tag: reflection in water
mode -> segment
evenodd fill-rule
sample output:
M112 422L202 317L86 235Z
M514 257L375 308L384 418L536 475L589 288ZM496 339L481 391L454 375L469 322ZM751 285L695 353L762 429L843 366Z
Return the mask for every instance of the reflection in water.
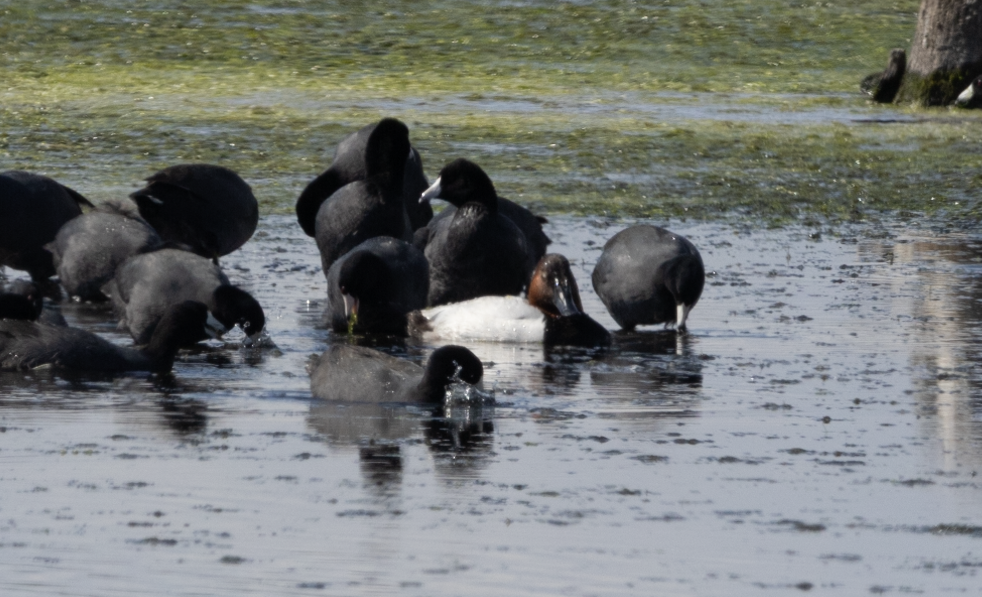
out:
M924 425L936 425L931 434L941 439L945 447L943 466L947 471L957 467L957 455L968 455L977 463L982 457L982 377L977 367L982 351L982 239L948 234L938 239L903 239L894 243L872 242L859 245L858 251L861 261L885 262L890 265L890 277L887 283L892 317L912 317L923 335L911 351L910 363L915 373L915 385L925 413L935 414L921 419Z
M182 436L197 434L203 434L208 425L207 405L199 400L167 397L156 401L157 405L160 409L162 418L166 427Z
M362 472L370 487L389 488L401 482L402 460L400 446L404 441L422 438L435 456L437 471L448 476L470 476L488 460L493 444L493 406L478 404L449 404L432 408L417 405L317 402L309 406L308 425L326 438L329 443L340 447L358 446Z

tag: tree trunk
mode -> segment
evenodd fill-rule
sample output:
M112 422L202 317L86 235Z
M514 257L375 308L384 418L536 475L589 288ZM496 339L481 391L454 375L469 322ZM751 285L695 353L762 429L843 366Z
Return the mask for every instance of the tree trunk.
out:
M982 0L922 0L908 66L897 100L925 106L950 104L978 74L982 74Z

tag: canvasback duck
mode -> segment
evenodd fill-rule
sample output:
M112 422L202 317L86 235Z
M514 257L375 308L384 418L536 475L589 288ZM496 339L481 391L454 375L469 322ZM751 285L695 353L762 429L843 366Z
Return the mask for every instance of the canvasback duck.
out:
M411 333L429 341L451 341L474 340L596 347L610 345L611 335L604 327L584 313L576 282L567 259L560 254L548 254L541 259L532 277L527 299L516 296L488 296L426 309L411 319Z

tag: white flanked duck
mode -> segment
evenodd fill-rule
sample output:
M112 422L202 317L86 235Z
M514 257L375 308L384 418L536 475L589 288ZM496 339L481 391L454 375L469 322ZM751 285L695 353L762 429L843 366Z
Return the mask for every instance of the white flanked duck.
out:
M540 260L530 282L527 300L518 296L486 296L427 309L417 313L411 319L411 334L419 336L426 341L457 341L468 340L580 346L592 347L610 345L611 335L604 327L584 313L576 282L567 259L560 254L548 254Z

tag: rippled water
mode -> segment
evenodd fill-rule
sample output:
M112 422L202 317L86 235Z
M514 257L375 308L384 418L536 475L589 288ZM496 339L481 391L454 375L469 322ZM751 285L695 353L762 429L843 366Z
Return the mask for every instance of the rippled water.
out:
M606 353L486 344L470 345L486 364L486 386L495 390L497 405L429 412L422 408L332 405L311 400L305 364L337 338L318 326L326 292L316 249L289 217L265 217L256 238L223 262L231 278L254 293L266 309L275 349L249 350L215 344L185 356L168 378L69 379L46 371L0 376L0 595L461 595L713 595L979 592L982 560L982 377L977 368L982 328L982 237L887 225L851 229L750 231L721 224L675 222L669 227L694 241L712 273L685 337L658 330L619 336ZM555 217L547 227L556 251L571 257L587 311L613 330L615 326L590 287L589 274L604 242L627 222ZM64 305L69 321L126 342L104 311L85 305ZM432 347L407 345L386 349L421 361Z

